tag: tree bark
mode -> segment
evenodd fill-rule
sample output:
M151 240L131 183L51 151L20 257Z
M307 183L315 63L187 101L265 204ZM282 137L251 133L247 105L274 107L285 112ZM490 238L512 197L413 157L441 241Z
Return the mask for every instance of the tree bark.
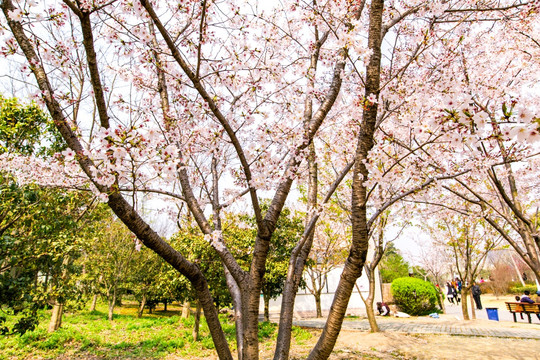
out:
M194 325L192 333L192 336L194 341L198 341L199 333L200 322L201 310L201 305L200 301L197 301L197 305L196 308Z
M98 298L98 294L94 294L92 300L91 305L89 310L91 311L89 312L92 312L96 310L97 302Z
M316 308L316 317L318 318L322 318L321 299L321 293L320 291L316 291L313 295L314 295Z
M474 298L472 292L470 293L471 309L471 317L472 319L476 319L476 310L475 312L476 306L476 302L475 304Z
M437 290L438 294L438 299L440 307L444 314L446 314L446 310L445 308L443 292L439 289ZM466 297L462 295L462 303L464 298L465 300L466 298Z
M51 319L49 324L48 331L50 333L55 331L61 327L63 312L63 307L64 305L60 303L55 303L52 310Z
M353 175L351 212L352 224L352 242L350 252L345 264L323 332L317 343L308 356L309 360L328 359L335 345L353 288L362 271L366 259L369 242L369 232L367 216L367 206L368 192L364 184L369 177L369 171L366 166L368 155L374 144L374 135L377 118L377 103L371 104L366 103L363 113L363 119L358 138ZM366 68L365 99L374 94L378 100L380 82L381 45L382 39L382 17L384 6L384 0L373 0L370 8L368 42L368 46L372 53L368 64Z
M297 244L292 254L289 264L287 276L284 287L284 291L282 297L278 335L276 343L276 347L274 356L274 360L287 360L289 357L293 316L296 294L298 290L306 260L312 247L313 237L313 229L310 234L304 234L306 242Z
M113 320L114 310L116 303L117 291L115 286L113 290L112 298L109 297L108 302L108 320L111 321Z
M137 318L141 318L143 314L144 309L146 304L146 294L144 293L142 297L140 305L138 310L137 317Z
M461 298L462 311L463 319L466 320L470 320L469 316L468 311L467 299L469 294L469 289L465 287L462 287L462 300ZM472 297L472 292L471 294L471 300L474 301L474 300ZM474 304L472 307L474 308Z
M181 318L185 319L189 318L191 310L190 308L191 304L190 301L185 300L183 304Z
M378 324L377 323L374 309L373 305L375 294L375 281L374 270L365 266L365 271L368 276L369 284L369 290L368 297L364 301L365 306L366 310L366 314L370 325L370 332L374 333L379 332ZM359 289L357 288L360 296L362 297Z

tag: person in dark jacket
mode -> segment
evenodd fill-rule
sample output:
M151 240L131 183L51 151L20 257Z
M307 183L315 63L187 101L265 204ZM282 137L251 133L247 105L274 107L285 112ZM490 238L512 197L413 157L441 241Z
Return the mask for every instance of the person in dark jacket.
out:
M534 299L533 301L529 296L530 295L530 291L526 290L524 291L524 295L521 297L520 302L529 303L534 303Z
M447 298L450 303L454 304L454 298L456 298L457 293L450 281L448 281L446 282L447 292ZM456 303L457 305L457 302Z
M382 302L377 302L377 309L379 313L379 315L384 316L389 316L390 314L390 310L389 306L386 303Z
M475 302L477 310L481 310L482 309L481 298L480 300L481 290L478 284L474 281L471 289L472 291L473 298Z
M534 300L533 300L529 297L530 293L530 291L526 290L525 289L524 294L519 301L523 303L534 303ZM540 314L536 314L537 317L540 321ZM523 314L522 317L523 319Z

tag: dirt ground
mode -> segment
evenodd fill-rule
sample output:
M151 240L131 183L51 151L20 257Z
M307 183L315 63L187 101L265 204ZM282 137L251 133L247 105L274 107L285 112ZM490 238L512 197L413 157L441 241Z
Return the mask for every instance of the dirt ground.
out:
M469 360L482 359L540 359L540 340L521 340L501 338L437 335L407 335L389 332L374 334L364 332L344 331L340 336L331 359L442 359L465 359Z
M342 330L330 359L334 360L355 359L403 359L458 360L462 359L471 360L478 360L495 359L499 360L514 359L518 360L540 359L540 340L454 335L426 334L406 334L388 331L376 333L370 333L366 331ZM514 323L510 321L493 321L480 319L464 321L453 315L442 314L439 319L414 318L402 319L398 321L417 322L423 322L432 321L449 326L472 326L485 329L494 328L515 328L530 331L540 331L540 323L529 324L525 322ZM304 345L294 347L291 358L304 359L320 336L320 330L314 331L312 339ZM492 296L484 296L483 302L485 307L498 307L500 312L505 311L504 301L512 300L503 298L498 299ZM260 358L271 359L273 354L266 352ZM386 319L377 318L382 322Z

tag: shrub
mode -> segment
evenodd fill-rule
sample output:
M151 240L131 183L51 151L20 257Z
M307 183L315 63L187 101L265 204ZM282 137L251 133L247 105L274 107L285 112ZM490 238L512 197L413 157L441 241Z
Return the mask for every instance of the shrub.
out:
M437 289L430 283L420 279L408 277L395 279L392 283L391 288L395 303L400 310L411 315L425 315L430 313L436 311L437 297Z
M511 294L523 294L525 290L528 290L531 294L535 294L537 290L536 286L534 285L528 285L522 286L521 284L512 287L509 289Z

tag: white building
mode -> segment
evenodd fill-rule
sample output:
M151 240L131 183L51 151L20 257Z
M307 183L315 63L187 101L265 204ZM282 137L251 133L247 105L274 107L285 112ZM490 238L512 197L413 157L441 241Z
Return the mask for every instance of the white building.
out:
M347 315L366 315L365 305L360 296L358 290L360 290L364 298L368 297L369 285L367 276L364 274L357 280L356 285L350 298L347 311ZM334 296L343 268L343 267L332 269L327 275L326 285L321 295L321 309L324 317L327 315L332 303ZM316 314L316 307L315 298L307 289L303 290L301 288L297 294L294 309L294 316L297 318L314 317ZM281 304L281 296L276 299L269 302L269 311L271 315L279 315ZM382 299L380 282L379 277L379 272L375 270L375 297L374 304ZM304 278L306 282L312 282L308 274L304 271ZM264 303L261 298L260 309L261 314L264 310Z

